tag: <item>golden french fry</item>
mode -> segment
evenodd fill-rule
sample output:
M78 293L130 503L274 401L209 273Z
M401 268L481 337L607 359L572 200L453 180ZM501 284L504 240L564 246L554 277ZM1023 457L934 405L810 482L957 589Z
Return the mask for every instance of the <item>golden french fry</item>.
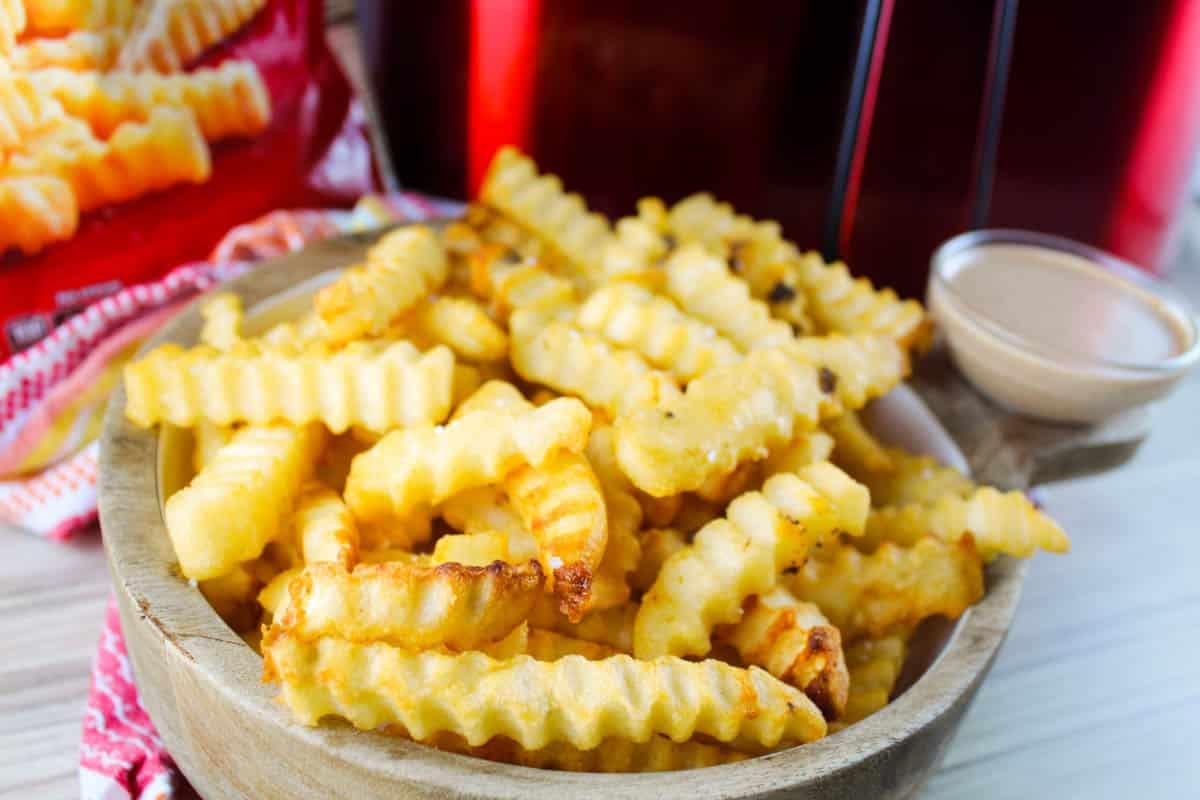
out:
M762 480L762 463L758 461L748 461L740 464L729 473L722 475L710 475L695 491L696 496L702 500L720 505L726 504L737 496L756 487Z
M870 334L847 336L835 334L822 337L801 337L786 345L782 350L799 361L810 363L818 368L823 388L831 389L822 408L823 416L836 416L844 409L857 410L873 399L887 393L909 375L910 365L906 351L892 339Z
M578 195L564 193L559 179L551 175L539 175L533 162L511 147L503 147L494 156L480 189L480 199L535 234L565 258L572 269L572 277L585 288L589 288L600 280L601 261L612 234L607 221L599 214L591 213Z
M79 30L125 29L132 22L139 0L24 0L27 19L27 29L29 33L40 36L55 36Z
M514 251L500 245L493 244L484 246L472 254L470 261L472 291L481 299L490 299L493 313L500 319L507 319L512 312L518 309L548 313L561 308L573 305L577 297L575 288L570 282L551 273L539 262L524 260Z
M297 566L274 574L258 593L257 599L269 619L280 613L280 606L288 601L288 586L291 579L298 575L303 570L303 566Z
M741 621L717 630L717 637L735 648L742 662L762 667L778 678L804 691L829 719L837 718L846 706L849 682L840 633L824 616L816 605L799 601L785 589L778 586L770 592L747 599Z
M278 420L297 425L319 420L337 434L354 425L381 432L397 426L429 424L445 418L450 406L453 374L453 355L443 346L422 354L406 342L382 344L356 342L337 352L318 347L297 354L253 349L224 353L202 346L186 350L171 344L161 346L125 367L124 378L127 395L127 417L144 428L163 422L189 427L202 418L224 425L239 422L264 425ZM360 386L374 386L374 391L362 392Z
M60 103L40 92L28 76L20 73L6 74L0 82L0 174L4 167L4 156L9 153L19 151L26 147L41 134L62 122L65 113Z
M847 470L871 490L872 504L877 507L902 506L913 504L934 505L942 496L951 495L967 499L978 488L975 483L953 467L943 465L931 457L914 455L899 448L886 448L887 457L892 468L878 472L866 471L856 474L854 470Z
M480 409L442 426L426 426L393 431L354 460L345 488L346 499L358 520L367 522L402 516L423 503L437 504L466 489L496 483L524 464L541 465L558 450L581 451L591 424L591 415L579 400L561 398L522 415Z
M595 749L583 750L564 744L552 744L538 750L527 750L508 739L499 736L479 747L470 747L460 737L443 734L421 743L451 752L534 768L599 773L635 773L695 769L744 760L750 756L727 748L691 740L677 743L662 735L655 735L647 742L639 743L617 738L606 738Z
M202 325L199 338L201 343L222 351L231 350L242 340L241 329L243 318L242 302L239 296L231 292L221 292L214 295L201 306Z
M578 623L572 623L560 612L551 598L545 597L535 606L529 621L536 629L550 630L568 636L605 645L623 653L631 654L633 650L633 631L639 607L637 603L628 603L608 608L588 612Z
M640 659L665 655L706 655L711 648L711 632L715 626L739 621L745 599L752 595L764 595L774 588L780 571L803 563L810 549L827 543L839 533L861 535L869 502L865 489L831 465L821 464L803 468L800 474L779 474L769 479L760 492L748 492L731 502L724 518L715 520L699 531L691 544L668 557L651 589L643 597L635 627L635 653Z
M914 625L927 617L939 614L955 618L983 596L984 587L982 563L970 536L952 544L927 535L907 548L888 541L867 556L849 544L827 547L822 558L810 560L795 572L784 576L783 583L798 599L816 603L847 639L854 639L862 635L880 636L895 625Z
M159 107L152 110L145 123L123 122L106 141L72 135L67 141L51 137L37 143L28 150L12 154L4 169L11 175L51 174L59 176L70 184L82 212L168 188L179 183L203 183L211 174L210 153L193 115L186 109Z
M319 291L313 302L322 323L325 335L332 343L344 343L359 337L382 334L397 316L414 306L446 280L448 271L445 255L435 234L426 226L416 225L401 228L386 235L369 250L365 267L348 269L338 280Z
M8 57L16 44L17 38L25 29L27 21L25 7L22 0L0 0L0 57Z
M463 491L448 498L439 505L438 510L443 519L451 526L467 534L492 532L512 538L514 546L518 546L523 536L532 538L502 492L494 486L489 485Z
M418 305L399 320L399 326L406 336L415 335L425 337L448 346L459 356L472 361L497 361L505 358L508 351L508 336L477 302L466 298L452 297L437 297Z
M195 116L201 132L208 141L253 135L265 130L271 119L270 97L258 69L252 62L229 60L214 68L203 68L187 73L168 75L120 72L107 73L74 71L61 68L49 68L30 73L30 81L43 95L56 99L68 113L86 121L99 138L107 138L123 122L147 122L155 108L166 106L189 109Z
M192 460L194 472L198 473L213 460L219 450L228 444L236 431L230 426L223 426L202 420L193 428L194 443Z
M114 64L124 39L124 32L116 27L97 30L78 30L60 38L35 38L16 44L10 55L10 63L14 69L25 72L49 68L62 68L80 71L95 70L105 70ZM6 0L20 6L22 0Z
M665 284L665 273L661 264L675 245L667 229L666 208L660 199L651 197L638 200L638 216L620 219L615 226L615 236L606 247L602 263L604 274L609 282L628 282L638 284L654 290L661 290Z
M867 278L854 278L843 262L825 263L817 252L808 252L797 263L797 278L809 298L812 316L822 330L847 334L870 333L885 336L910 349L923 349L931 342L932 323L919 303L913 300L901 301L891 289L876 290Z
M485 566L496 561L501 561L514 564L537 559L538 549L536 539L523 530L513 534L497 530L485 530L472 533L450 534L444 535L437 540L430 559L433 564L458 563L470 566Z
M763 302L751 297L747 283L731 275L723 262L698 245L687 245L676 251L665 264L667 293L684 311L710 325L744 351L787 344L795 337L787 323L771 318L769 309Z
M952 494L943 496L931 505L913 505L877 509L869 516L866 534L858 545L867 550L888 541L910 546L928 533L950 543L971 536L985 562L1002 554L1020 558L1030 558L1037 549L1058 553L1068 552L1070 541L1063 529L1051 518L1037 509L1024 494L1018 491L1001 492L990 487L982 487L966 498Z
M71 238L77 229L79 218L79 209L70 185L60 178L47 175L36 175L24 177L0 178L0 217L5 223L0 229L0 256L12 247L29 255L39 252L50 244Z
M834 448L834 440L825 431L806 431L799 434L789 442L773 447L762 465L763 474L770 475L780 472L794 472L806 465L829 460ZM858 478L851 473L852 477Z
M847 409L841 415L824 421L822 426L826 432L832 436L834 443L833 460L840 467L856 478L862 480L857 476L893 472L897 466L892 460L890 449L876 438L868 431L855 411Z
M692 380L716 365L735 363L741 359L741 355L732 343L718 334L710 325L694 319L683 313L670 301L632 284L618 284L600 288L591 294L578 311L574 322L580 329L600 335L613 344L637 351L655 367L669 371L682 381Z
M309 564L288 584L289 596L285 613L278 615L266 638L268 643L287 636L309 641L332 635L351 642L383 642L415 649L444 646L459 650L469 650L504 638L525 621L542 591L542 572L536 561L520 565L494 563L485 567L470 567L459 564L422 565L393 562L360 565L352 570L327 562Z
M315 476L321 483L340 493L343 488L354 457L370 447L350 433L344 433L331 436L316 465Z
M592 611L620 606L630 599L630 587L628 577L636 568L641 559L641 546L637 535L642 519L642 511L637 501L627 494L606 492L605 497L608 525L608 542L594 577L591 596L588 606Z
M164 510L168 531L183 573L187 578L206 579L222 576L241 563L257 557L269 541L278 538L286 528L289 513L304 481L310 476L325 435L317 426L295 428L250 426L239 430L190 483L167 499Z
M688 546L688 539L681 531L671 528L657 528L640 532L641 558L630 580L632 586L640 592L646 592L652 587L666 561L673 555Z
M729 475L741 462L766 458L770 448L791 441L798 430L814 427L823 395L816 367L799 363L776 349L756 350L737 364L715 368L690 383L684 395L665 399L655 407L641 407L617 418L617 453L622 469L639 489L659 497L697 489L714 476Z
M682 742L697 734L755 751L775 745L816 740L826 733L825 720L804 694L755 667L745 671L717 661L694 663L667 656L647 663L622 654L594 662L573 654L547 663L526 655L499 662L479 652L449 654L433 651L415 652L379 643L358 644L327 636L311 643L287 634L263 639L265 678L281 684L283 699L298 722L311 725L334 713L367 731L392 723L420 741L442 732L457 734L474 747L502 735L531 750L559 742L590 750L610 736L645 742L658 732ZM512 709L556 709L554 714L511 714Z
M615 655L619 652L610 646L554 632L534 628L528 631L527 654L541 661L554 661L569 655L578 655L591 660L598 660Z
M358 529L354 519L338 494L318 481L310 481L303 487L297 500L292 522L292 535L306 564L317 562L333 562L348 570L353 568L358 560L360 542Z
M846 647L845 652L849 673L849 686L848 699L844 710L837 722L829 727L832 732L858 721L886 706L903 668L908 651L909 628L903 627L896 631L877 638L860 639Z
M597 335L581 331L560 320L545 322L542 316L523 311L513 315L511 322L511 360L516 371L524 380L545 385L561 392L579 397L591 407L602 410L612 418L626 410L680 394L668 374L653 369L635 352L611 346Z
M152 3L147 0L141 7L118 58L117 65L122 70L153 70L166 73L178 72L189 66L207 49L239 30L262 9L267 0L156 0Z

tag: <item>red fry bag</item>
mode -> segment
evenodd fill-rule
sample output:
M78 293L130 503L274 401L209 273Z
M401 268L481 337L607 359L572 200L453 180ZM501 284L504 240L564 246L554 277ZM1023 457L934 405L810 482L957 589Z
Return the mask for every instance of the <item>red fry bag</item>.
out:
M0 259L0 360L34 343L87 304L122 287L154 279L180 263L205 258L229 228L278 208L347 206L363 194L380 188L381 183L371 149L365 113L324 39L323 10L321 0L269 0L264 9L239 32L207 53L198 66L214 66L229 58L255 61L272 96L271 127L254 138L211 144L214 171L204 184L183 185L84 215L74 239L55 244L31 258L16 252Z

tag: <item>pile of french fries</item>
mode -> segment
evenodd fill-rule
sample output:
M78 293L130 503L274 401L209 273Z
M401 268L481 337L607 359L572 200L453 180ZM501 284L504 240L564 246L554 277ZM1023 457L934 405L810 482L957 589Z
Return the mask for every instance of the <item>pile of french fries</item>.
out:
M209 142L256 135L268 126L271 114L270 95L254 63L229 59L217 67L185 71L206 51L240 29L266 4L261 0L0 0L0 221L0 257L12 248L30 255L76 234L81 214L183 183L204 183L212 172Z
M467 217L436 231L419 225L396 229L318 294L308 314L248 338L235 295L209 300L199 347L162 346L126 368L127 414L137 425L185 425L195 432L195 478L165 501L166 522L182 571L264 658L264 673L298 721L312 726L328 715L456 752L538 767L593 771L674 770L729 762L815 740L874 712L889 702L914 628L930 616L957 617L985 593L984 565L993 558L1068 549L1067 535L1022 494L980 487L952 468L879 442L862 424L856 412L900 383L931 332L923 309L788 244L774 223L755 222L700 194L670 207L651 199L614 226L511 148L499 152Z

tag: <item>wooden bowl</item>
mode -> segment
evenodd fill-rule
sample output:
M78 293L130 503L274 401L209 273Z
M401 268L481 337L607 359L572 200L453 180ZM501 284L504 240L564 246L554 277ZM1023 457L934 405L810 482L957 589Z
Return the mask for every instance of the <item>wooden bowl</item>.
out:
M109 409L101 446L100 516L123 628L142 699L172 756L192 784L205 798L427 798L471 797L520 798L730 798L734 797L907 798L925 781L942 755L1006 634L1018 602L1024 569L1019 562L1001 558L987 569L988 595L956 623L930 620L916 636L898 698L880 712L816 743L729 765L682 772L608 775L535 770L450 754L382 734L357 731L337 722L310 729L293 723L286 708L275 702L276 689L261 682L261 660L215 613L198 590L180 576L161 510L166 494L186 480L190 434L174 429L142 431L126 420L124 391L117 392ZM261 266L225 287L241 295L247 309L358 259L373 236L355 236L321 243ZM194 343L201 323L196 302L149 343ZM933 418L914 419L911 409L916 396L903 388L910 411L893 405L889 413L907 418L909 444L917 428L945 437ZM279 305L258 318L264 321L281 313Z

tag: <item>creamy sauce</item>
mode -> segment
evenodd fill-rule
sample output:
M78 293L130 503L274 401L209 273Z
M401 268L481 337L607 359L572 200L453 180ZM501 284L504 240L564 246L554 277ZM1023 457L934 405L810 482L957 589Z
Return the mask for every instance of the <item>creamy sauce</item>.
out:
M1030 245L992 244L972 248L955 256L942 272L955 293L976 313L1026 340L1089 359L1135 364L1154 364L1180 354L1188 348L1190 335L1180 320L1153 295L1079 256Z

